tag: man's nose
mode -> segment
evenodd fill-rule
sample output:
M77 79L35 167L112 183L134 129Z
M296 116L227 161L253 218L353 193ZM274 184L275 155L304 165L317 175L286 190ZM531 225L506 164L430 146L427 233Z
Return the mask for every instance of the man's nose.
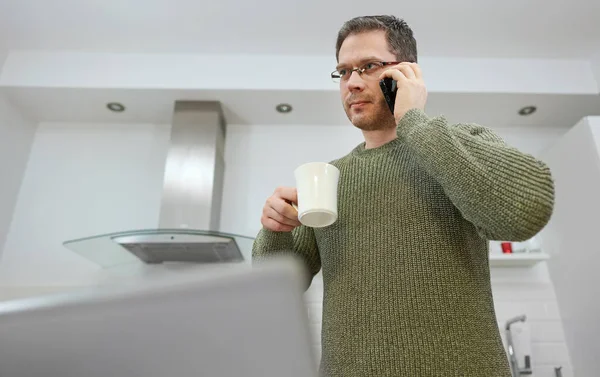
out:
M364 81L360 74L356 71L353 71L347 81L346 86L347 84L347 89L352 92L355 91L361 91L364 89L365 85Z

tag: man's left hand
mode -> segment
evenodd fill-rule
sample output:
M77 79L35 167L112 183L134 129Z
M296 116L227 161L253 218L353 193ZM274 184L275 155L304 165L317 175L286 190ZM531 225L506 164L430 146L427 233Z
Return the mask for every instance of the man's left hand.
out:
M388 77L397 81L397 90L394 111L395 122L398 124L404 115L410 110L414 108L424 110L427 98L427 90L423 79L422 72L417 63L403 62L383 72L379 79Z

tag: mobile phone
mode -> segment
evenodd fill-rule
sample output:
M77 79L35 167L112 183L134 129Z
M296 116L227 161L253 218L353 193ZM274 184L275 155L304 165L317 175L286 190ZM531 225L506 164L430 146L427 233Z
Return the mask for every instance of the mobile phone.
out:
M394 113L394 108L396 96L397 88L397 82L391 78L385 78L380 81L380 86L383 93L385 99L389 107L393 115Z

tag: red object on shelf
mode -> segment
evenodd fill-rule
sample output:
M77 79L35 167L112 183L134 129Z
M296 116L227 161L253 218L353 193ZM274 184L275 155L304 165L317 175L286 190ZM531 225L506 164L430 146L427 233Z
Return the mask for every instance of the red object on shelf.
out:
M506 254L512 253L512 244L509 242L503 242L502 244L501 242L502 252Z

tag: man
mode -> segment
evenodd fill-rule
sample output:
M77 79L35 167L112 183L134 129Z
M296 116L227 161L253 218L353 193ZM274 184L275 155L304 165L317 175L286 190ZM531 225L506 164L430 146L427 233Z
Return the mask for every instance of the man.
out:
M258 259L291 250L306 263L310 279L322 269L324 283L321 373L327 377L511 376L497 325L492 296L488 259L488 240L526 240L538 233L547 223L553 210L554 186L550 171L544 163L507 145L488 128L470 123L449 125L443 117L430 117L424 113L427 95L422 73L417 61L416 43L411 30L404 21L388 16L357 17L345 23L339 32L336 49L338 65L331 77L339 80L342 103L351 123L362 131L365 141L341 158L331 163L340 169L338 220L329 227L314 229L301 225L291 204L297 200L295 188L281 187L266 201L261 219L263 227L254 243L253 256ZM379 79L389 76L398 82L394 115L388 108L379 86Z

